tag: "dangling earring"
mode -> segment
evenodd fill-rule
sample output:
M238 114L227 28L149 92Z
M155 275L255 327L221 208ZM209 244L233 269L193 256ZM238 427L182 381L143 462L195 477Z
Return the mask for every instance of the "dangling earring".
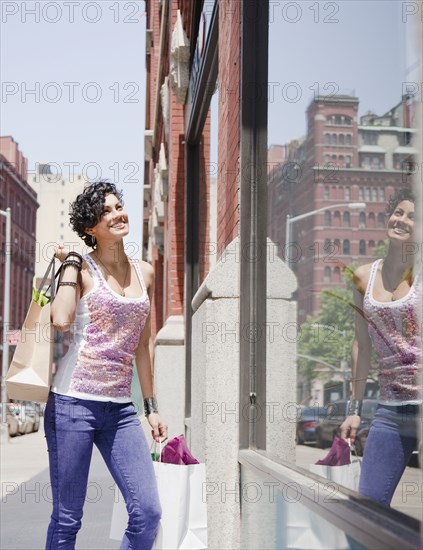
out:
M92 240L93 248L96 244L96 239L94 235L90 236L92 237Z

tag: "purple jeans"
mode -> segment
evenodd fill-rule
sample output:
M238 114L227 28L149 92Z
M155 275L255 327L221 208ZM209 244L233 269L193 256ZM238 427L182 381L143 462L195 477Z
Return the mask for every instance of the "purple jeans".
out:
M392 406L379 405L371 425L365 448L362 464L359 488L360 493L377 501L385 506L389 506L396 489L413 452L417 447L417 435L420 418L418 405Z
M161 515L161 511L156 482L150 451L133 403L118 403L79 399L58 394L51 393L46 406L44 423L49 455L50 475L53 498L53 510L47 535L46 550L74 550L76 537L81 525L81 521L87 489L89 468L94 444L97 446L125 500L129 518L128 525L121 544L121 550L150 550L156 536Z

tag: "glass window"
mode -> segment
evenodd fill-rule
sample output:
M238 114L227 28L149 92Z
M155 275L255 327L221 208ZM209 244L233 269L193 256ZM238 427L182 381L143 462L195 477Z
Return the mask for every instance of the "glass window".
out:
M375 246L375 242L374 240L370 240L368 244L369 248L374 248Z
M330 195L330 187L326 185L325 187L324 185L324 197L322 197L326 200L328 200Z
M324 139L324 144L326 145L330 145L331 141L331 139L330 134L326 133Z
M325 253L326 253L330 252L331 248L331 240L328 238L326 238L324 242L323 249Z
M324 222L325 226L331 226L331 212L329 211L325 211L324 216Z
M351 135L349 134L347 134L346 137L346 145L351 145L352 141Z
M377 218L377 224L379 228L384 228L385 226L385 214L383 213L378 213Z
M362 187L359 187L359 194L358 192L359 201L363 201L364 199L364 192Z
M351 199L351 188L348 186L347 185L344 189L344 198L346 201L350 201Z
M377 202L377 188L373 187L371 189L371 201L373 202Z
M335 124L337 125L341 125L341 116L339 115L335 115Z
M351 156L347 155L345 158L346 159L345 162L345 167L347 168L351 168Z
M378 157L373 157L372 166L375 169L380 169L380 158Z
M365 196L364 200L367 202L370 201L370 189L371 188L367 187L365 189Z
M365 255L366 253L366 244L365 240L360 240L359 243L359 254L361 255Z
M324 161L327 166L330 162L330 155L325 155L324 160Z
M349 255L350 253L350 241L347 239L346 238L343 242L343 254L345 255Z
M331 280L331 268L329 266L325 266L324 271L324 282L330 282Z
M335 239L333 245L334 243L334 252L335 254L339 254L341 249L341 244L339 238Z
M385 189L383 188L379 188L378 193L378 198L380 202L384 202L385 200Z
M361 211L359 214L359 223L360 227L365 227L366 223L366 216L365 212Z
M346 227L350 225L350 213L349 211L345 211L343 214L343 226Z
M336 145L337 143L337 136L334 132L332 135L332 141L331 139L332 145Z
M342 134L341 133L338 137L338 141L339 145L344 145L344 135Z

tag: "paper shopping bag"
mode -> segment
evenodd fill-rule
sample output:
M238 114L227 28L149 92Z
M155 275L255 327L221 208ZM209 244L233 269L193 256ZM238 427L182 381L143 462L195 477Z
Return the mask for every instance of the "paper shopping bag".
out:
M357 459L348 464L340 466L319 465L315 464L309 465L309 470L314 473L319 475L337 484L358 492L361 467L361 461Z
M153 550L202 550L207 548L207 506L202 494L205 478L205 464L181 465L170 464L159 462L153 462L154 466L162 512L158 533L153 546ZM119 492L119 498L115 498L112 516L110 538L121 540L127 525L128 517L124 501L122 496Z
M54 296L54 284L52 284L51 295L47 296L41 289L50 271L52 275L52 282L55 278L53 258L44 277L39 290L33 289L33 298L21 330L21 334L5 379L8 395L10 399L42 402L46 402L51 384L54 336L52 323L50 319L51 301Z

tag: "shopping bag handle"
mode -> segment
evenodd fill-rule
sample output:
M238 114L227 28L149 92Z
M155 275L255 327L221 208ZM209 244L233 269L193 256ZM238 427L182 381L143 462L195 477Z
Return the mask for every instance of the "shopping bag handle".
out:
M62 268L62 264L55 273L55 256L53 256L46 271L40 284L38 290L40 294L48 277L50 276L50 283L44 292L47 292L50 288L50 300L53 301L56 293L56 280L60 275Z
M154 452L156 455L156 451L157 443L155 439L153 439L153 440L150 447L150 455L154 444ZM159 441L159 452L160 450L159 456L159 460L155 461L158 462L163 462L161 461L162 447L162 441Z

